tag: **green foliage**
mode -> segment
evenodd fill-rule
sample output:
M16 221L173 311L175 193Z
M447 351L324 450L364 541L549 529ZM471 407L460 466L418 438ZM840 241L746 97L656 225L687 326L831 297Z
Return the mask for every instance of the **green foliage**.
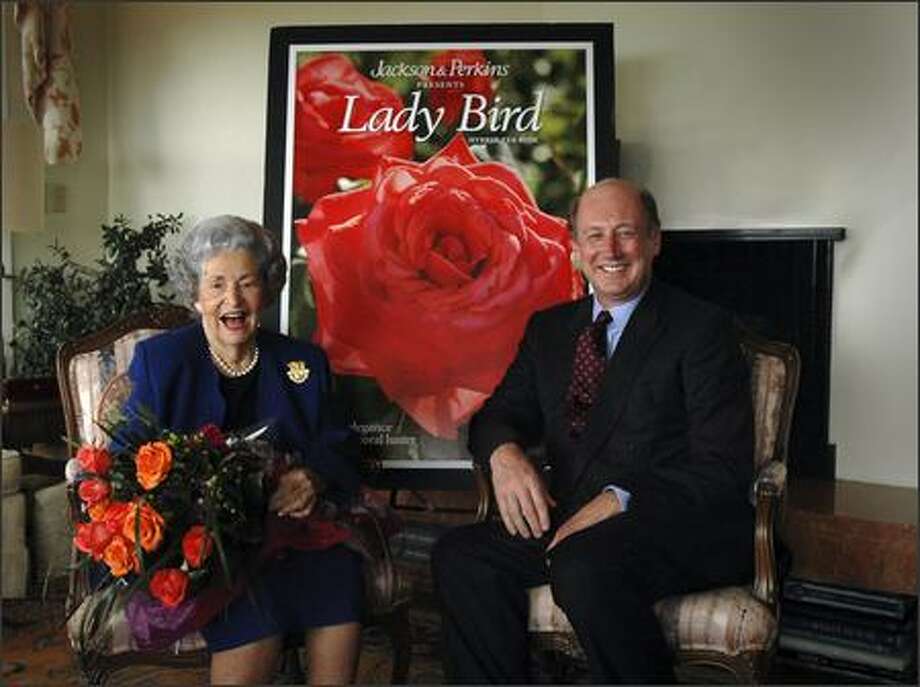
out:
M168 289L167 258L164 239L182 228L182 215L159 214L148 217L148 222L136 230L125 216L117 215L111 225L102 225L102 256L89 267L76 262L68 250L56 243L49 247L53 258L48 264L39 260L19 274L16 284L24 309L24 317L17 322L11 344L14 349L17 376L45 376L54 374L54 360L60 345L98 330L127 315L150 306L155 302L171 302L174 294Z

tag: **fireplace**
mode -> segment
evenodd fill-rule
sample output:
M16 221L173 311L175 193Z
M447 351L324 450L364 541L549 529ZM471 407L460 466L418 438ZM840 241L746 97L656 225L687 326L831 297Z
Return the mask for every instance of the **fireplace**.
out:
M844 228L788 228L777 229L665 230L662 250L655 267L655 274L665 281L734 312L746 326L766 337L792 343L798 348L802 361L801 380L789 445L789 471L793 475L832 479L835 475L835 447L828 442L832 297L834 243L845 238Z

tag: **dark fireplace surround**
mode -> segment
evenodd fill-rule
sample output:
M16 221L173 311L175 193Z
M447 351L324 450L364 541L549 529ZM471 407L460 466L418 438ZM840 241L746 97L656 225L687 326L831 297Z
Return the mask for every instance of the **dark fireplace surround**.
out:
M655 274L663 280L731 311L749 328L766 337L794 344L800 353L802 364L800 386L791 433L788 462L791 475L832 480L835 476L835 450L828 440L834 243L845 238L844 228L783 228L775 229L664 230L662 251L655 264Z

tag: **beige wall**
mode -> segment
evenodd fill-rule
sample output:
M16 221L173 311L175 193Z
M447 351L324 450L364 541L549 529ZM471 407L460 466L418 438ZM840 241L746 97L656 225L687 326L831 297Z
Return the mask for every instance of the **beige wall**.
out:
M123 4L76 7L80 77L87 111L87 157L84 168L65 182L87 192L85 213L123 212L138 218L151 212L184 211L190 220L221 211L261 217L268 35L271 26L289 24L536 21L602 21L616 24L616 119L624 172L648 184L658 195L667 227L847 226L848 237L837 250L830 440L838 445L838 477L907 486L917 484L917 9L910 4L856 3L799 4L485 3L211 3ZM82 214L72 228L82 242L91 223ZM108 141L107 153L90 150L90 141Z

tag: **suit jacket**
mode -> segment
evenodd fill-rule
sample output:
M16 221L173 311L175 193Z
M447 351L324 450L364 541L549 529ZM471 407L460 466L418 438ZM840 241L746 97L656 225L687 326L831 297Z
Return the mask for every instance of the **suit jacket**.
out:
M357 442L331 398L331 377L327 358L321 349L309 343L260 329L256 335L260 354L256 397L252 400L256 408L256 416L271 422L275 440L279 447L297 453L301 461L321 475L328 482L329 496L334 498L353 493L359 485ZM195 323L147 339L137 345L129 370L133 389L125 408L131 421L129 431L138 431L137 411L142 407L151 410L162 427L181 432L191 432L210 422L222 427L226 409L219 385L219 373L211 360L201 322ZM288 377L288 363L302 361L310 372L305 380L299 383Z
M632 316L605 371L599 397L591 411L584 435L576 442L570 438L565 416L565 398L570 382L577 336L591 321L592 297L537 312L529 321L516 357L499 386L471 421L469 446L476 462L487 469L491 452L503 442L515 442L526 449L542 442L551 472L549 489L560 505L552 517L557 524L611 483L631 492L630 511L649 514L665 509L724 516L731 511L749 517L751 509L746 498L753 472L753 423L748 372L728 313L654 279Z

